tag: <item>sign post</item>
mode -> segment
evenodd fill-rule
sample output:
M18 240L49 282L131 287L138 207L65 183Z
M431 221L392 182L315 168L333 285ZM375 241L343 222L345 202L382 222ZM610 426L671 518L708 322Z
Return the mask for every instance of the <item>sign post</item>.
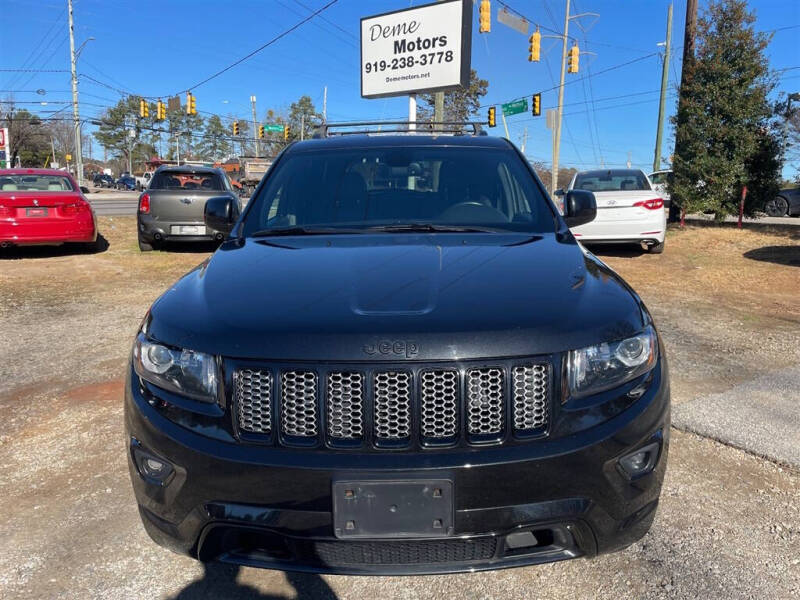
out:
M437 3L361 18L361 97L375 98L409 95L409 129L414 129L416 120L416 94L450 90L469 85L471 59L472 0L444 0Z

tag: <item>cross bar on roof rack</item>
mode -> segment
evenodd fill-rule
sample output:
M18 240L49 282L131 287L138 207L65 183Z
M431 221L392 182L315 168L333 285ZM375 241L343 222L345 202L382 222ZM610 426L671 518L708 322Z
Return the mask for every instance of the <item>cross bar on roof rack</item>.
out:
M481 126L488 123L473 121L443 121L439 122L425 121L364 121L358 122L323 123L317 127L313 137L318 138L325 138L334 135L349 135L375 133L393 133L414 132L419 134L432 133L444 133L463 134L465 128L472 128L472 135L487 135ZM345 128L358 128L353 130L332 132L331 129L343 129ZM414 130L409 126L415 125Z

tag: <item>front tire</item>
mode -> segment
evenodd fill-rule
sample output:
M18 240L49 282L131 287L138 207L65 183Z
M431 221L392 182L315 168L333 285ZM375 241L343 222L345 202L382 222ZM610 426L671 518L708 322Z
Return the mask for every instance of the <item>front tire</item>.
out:
M787 215L789 206L787 199L781 196L777 196L773 199L768 201L765 206L765 211L769 217L782 217Z

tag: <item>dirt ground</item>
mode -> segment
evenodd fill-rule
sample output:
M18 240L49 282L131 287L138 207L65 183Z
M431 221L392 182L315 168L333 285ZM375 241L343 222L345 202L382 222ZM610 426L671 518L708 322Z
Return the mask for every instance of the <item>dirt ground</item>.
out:
M0 250L0 410L4 416L0 434L0 598L360 598L364 597L439 598L456 595L462 598L800 598L800 476L798 472L708 439L674 430L662 502L652 531L640 542L622 552L600 558L488 573L430 577L374 578L287 575L270 571L201 565L153 545L140 526L125 464L121 401L124 366L134 333L149 304L176 279L208 256L212 248L195 246L170 252L138 253L133 217L103 217L99 225L109 247L94 255L67 249ZM670 360L673 401L677 404L711 393L722 393L741 383L800 361L800 235L701 227L669 232L664 255L651 255L624 248L591 248L642 294L664 338Z

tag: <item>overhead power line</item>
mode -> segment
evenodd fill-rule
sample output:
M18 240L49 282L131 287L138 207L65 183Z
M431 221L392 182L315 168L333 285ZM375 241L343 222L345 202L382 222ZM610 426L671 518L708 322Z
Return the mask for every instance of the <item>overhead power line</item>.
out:
M244 56L202 80L190 86L171 95L177 95L194 90L214 79L252 57L299 28L338 2L338 0L330 0L329 2L289 28L277 35L261 46ZM145 96L149 98L156 98L159 96Z

